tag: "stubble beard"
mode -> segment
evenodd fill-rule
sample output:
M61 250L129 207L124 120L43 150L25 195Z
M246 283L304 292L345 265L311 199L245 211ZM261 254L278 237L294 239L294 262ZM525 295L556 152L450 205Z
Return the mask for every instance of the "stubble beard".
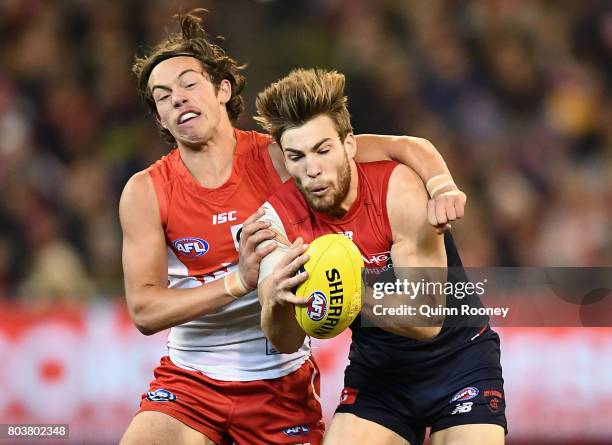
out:
M306 190L304 188L299 180L296 181L296 185L309 204L309 206L319 212L331 215L336 217L341 216L346 212L340 206L348 194L351 180L351 172L349 160L345 152L345 161L338 172L336 185L330 185L334 187L326 196L320 197L315 196Z

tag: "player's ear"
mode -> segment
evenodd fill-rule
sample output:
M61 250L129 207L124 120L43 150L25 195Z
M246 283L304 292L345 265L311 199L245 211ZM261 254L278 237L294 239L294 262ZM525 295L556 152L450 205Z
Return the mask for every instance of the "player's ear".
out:
M356 155L357 145L355 138L353 134L354 133L349 133L346 137L344 142L344 146L348 157L350 158L348 159L354 159L355 155Z
M218 89L217 96L219 100L222 104L227 104L231 98L232 89L231 84L227 79L223 79L220 83Z

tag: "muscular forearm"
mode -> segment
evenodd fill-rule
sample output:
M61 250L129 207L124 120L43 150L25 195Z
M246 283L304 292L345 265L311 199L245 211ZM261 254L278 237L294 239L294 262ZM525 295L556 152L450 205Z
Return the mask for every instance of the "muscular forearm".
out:
M263 332L277 350L282 353L291 353L297 351L303 343L305 337L305 333L298 324L295 317L294 306L286 303L284 304L274 303L275 299L269 293L271 292L269 288L268 284L265 280L258 288L259 295L262 307L261 316L261 325Z
M131 317L135 325L143 334L148 335L188 322L209 313L213 312L235 300L236 299L226 292L223 278L196 288L184 289L171 289L155 285L146 285L128 291L127 299Z
M431 177L442 174L451 174L444 159L432 143L425 139L405 136L402 140L405 149L397 150L394 154L393 159L401 163L410 167L414 170L424 183Z
M423 304L435 305L434 302L438 299L433 299L428 302L424 302L423 298L413 300L405 295L397 294L385 294L384 298L380 299L374 299L372 289L366 286L366 294L363 304L361 314L373 325L391 333L422 341L430 340L438 334L444 321L444 316L424 316L419 310L419 306ZM383 310L393 310L404 309L408 306L414 308L409 315L398 315L394 312L381 314Z
M278 306L264 305L262 308L262 330L266 336L277 350L282 353L291 353L297 351L304 342L305 334L296 322L293 305Z
M358 144L358 148L356 156L356 161L361 162L369 162L381 160L394 160L403 164L414 170L424 183L431 177L442 174L446 174L451 175L443 158L433 144L426 139L408 136L390 136L368 135L358 135L356 138Z
M386 331L398 335L403 336L421 341L427 341L432 339L438 335L442 327L420 327L394 326L386 326L380 328Z

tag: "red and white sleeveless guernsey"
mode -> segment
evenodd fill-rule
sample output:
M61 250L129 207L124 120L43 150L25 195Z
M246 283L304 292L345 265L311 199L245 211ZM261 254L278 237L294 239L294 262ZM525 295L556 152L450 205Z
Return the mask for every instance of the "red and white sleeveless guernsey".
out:
M243 221L256 211L281 184L268 152L269 136L254 132L235 130L236 146L231 176L222 186L212 189L203 187L196 182L182 161L179 150L175 149L147 169L154 184L167 245L168 259L168 287L173 288L192 288L221 278L238 267L238 242ZM197 370L214 379L230 381L247 381L281 377L298 369L310 356L307 340L300 350L292 354L279 354L266 339L260 327L260 305L255 291L210 314L171 329L168 339L169 358L179 367Z

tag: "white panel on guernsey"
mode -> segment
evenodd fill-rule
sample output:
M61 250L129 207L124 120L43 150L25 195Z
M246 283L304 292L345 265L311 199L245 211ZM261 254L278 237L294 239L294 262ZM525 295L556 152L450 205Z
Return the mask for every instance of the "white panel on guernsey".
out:
M260 313L261 309L256 292L254 291L227 305L215 312L171 329L168 339L169 358L178 366L188 369L195 369L214 379L229 381L246 381L276 378L286 375L298 369L310 356L310 346L307 338L300 350L292 354L280 354L274 350L263 334L260 325ZM190 288L202 285L200 281L188 275L188 269L177 257L172 250L168 248L168 265L170 288ZM237 269L237 264L228 266L225 270L229 273ZM225 274L219 274L216 279L222 278Z
M188 269L178 258L172 249L168 245L167 247L168 276L170 280L173 278L183 278L188 277ZM175 287L171 285L170 287Z

